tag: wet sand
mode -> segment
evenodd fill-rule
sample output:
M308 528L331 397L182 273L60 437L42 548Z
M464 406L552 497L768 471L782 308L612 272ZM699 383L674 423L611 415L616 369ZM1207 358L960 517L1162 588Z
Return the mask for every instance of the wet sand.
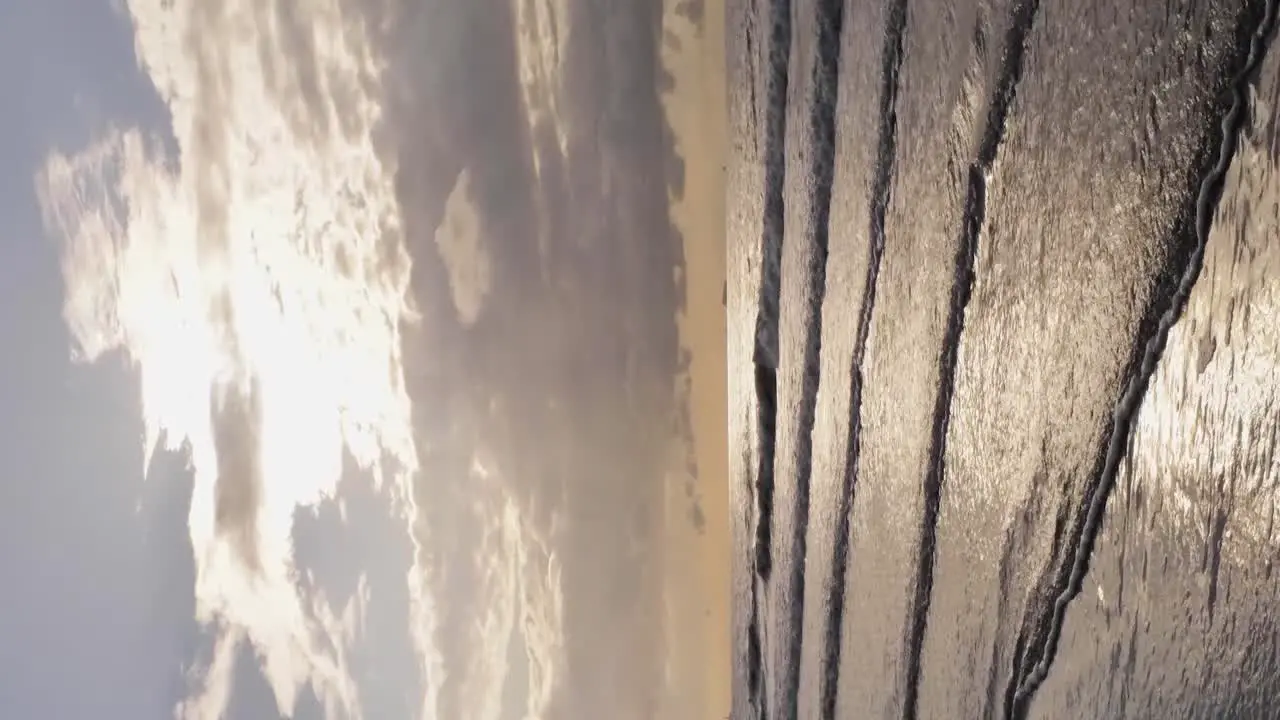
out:
M675 85L664 97L664 105L684 167L683 195L672 197L671 210L674 223L683 236L685 309L679 320L680 343L689 361L677 391L686 407L694 447L680 449L667 483L665 518L667 690L662 717L696 720L728 717L730 706L730 543L726 427L725 262L724 225L725 101L724 0L665 0L663 62Z

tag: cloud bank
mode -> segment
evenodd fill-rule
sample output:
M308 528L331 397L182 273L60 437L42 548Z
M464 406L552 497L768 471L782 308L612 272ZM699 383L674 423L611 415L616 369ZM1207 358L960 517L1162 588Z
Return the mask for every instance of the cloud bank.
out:
M370 594L386 597L366 583L338 608L311 575L294 523L300 508L343 506L338 487L346 463L374 476L394 499L415 545L406 621L417 650L422 694L410 703L424 719L653 718L662 694L661 529L677 367L680 241L670 221L669 197L680 195L684 176L659 102L661 5L548 0L129 1L139 63L170 112L171 136L113 129L80 153L51 155L37 185L49 229L60 238L66 287L65 318L81 360L123 353L140 374L147 457L159 446L186 452L196 481L188 522L195 557L198 619L218 636L209 662L192 669L192 690L176 710L182 719L218 718L229 708L236 662L251 648L283 714L314 693L330 718L377 714L365 629Z
M302 687L311 686L331 717L359 717L361 704L345 657L359 626L359 594L347 608L332 609L322 594L299 591L291 534L294 511L333 495L347 454L380 481L388 481L411 519L416 452L401 354L401 325L413 318L407 291L410 274L393 186L395 169L373 145L379 119L380 59L360 18L348 15L337 0L202 2L198 0L136 0L129 2L138 60L170 111L173 137L159 140L136 130L106 132L94 146L74 155L52 154L36 183L48 227L61 237L66 297L64 315L79 354L88 362L114 351L125 352L140 374L147 460L158 444L188 450L196 483L188 523L195 557L197 618L218 633L217 650L177 714L192 719L220 717L227 707L236 648L251 642L282 714L291 713ZM414 634L425 674L443 681L438 655L432 648L434 601L421 568L410 574ZM433 716L428 696L423 716Z

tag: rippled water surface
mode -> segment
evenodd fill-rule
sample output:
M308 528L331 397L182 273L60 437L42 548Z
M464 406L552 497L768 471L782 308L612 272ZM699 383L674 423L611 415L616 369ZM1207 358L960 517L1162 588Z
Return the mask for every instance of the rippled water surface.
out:
M728 193L729 430L734 534L734 718L1280 717L1275 516L1280 469L1275 456L1280 347L1276 102L1280 94L1280 56L1269 51L1274 2L928 1L755 0L730 3L727 22L732 156Z

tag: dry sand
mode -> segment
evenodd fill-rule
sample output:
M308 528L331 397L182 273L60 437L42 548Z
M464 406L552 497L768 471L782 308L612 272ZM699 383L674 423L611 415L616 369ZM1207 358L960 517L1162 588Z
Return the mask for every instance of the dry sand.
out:
M689 376L679 391L687 403L694 441L691 453L696 472L680 467L668 478L665 539L667 658L667 695L660 717L676 720L722 719L729 716L731 684L730 651L730 552L726 414L727 410L724 287L725 276L724 173L726 158L726 102L723 0L664 0L663 63L676 82L673 90L664 97L664 104L684 166L684 194L672 201L672 218L684 239L686 304L679 322L681 346L692 355ZM683 459L689 455L687 448L676 453Z

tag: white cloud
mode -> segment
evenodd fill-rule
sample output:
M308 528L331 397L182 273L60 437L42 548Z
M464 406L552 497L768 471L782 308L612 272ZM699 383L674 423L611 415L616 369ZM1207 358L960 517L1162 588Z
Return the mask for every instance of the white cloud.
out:
M540 536L528 530L518 548L518 565L521 576L519 608L529 668L529 695L527 701L526 720L542 720L548 711L559 680L558 670L563 666L564 600L563 600L560 563L551 546L552 539Z
M516 33L517 69L525 108L530 126L535 128L542 122L550 123L555 130L561 155L567 154L569 128L565 124L562 112L561 81L569 37L567 3L563 0L515 0L517 27ZM540 160L536 153L533 158L535 171L541 172Z
M474 323L480 314L490 283L490 260L480 234L480 219L471 198L470 173L464 169L459 175L446 201L444 218L435 233L435 241L442 260L447 268L454 304L460 320L467 325Z
M503 685L509 681L508 647L518 623L525 653L528 691L524 713L524 720L543 720L548 712L564 663L564 608L559 561L552 547L553 539L537 529L507 489L502 487L489 515L491 519L475 556L483 577L481 584L484 601L474 620L472 636L475 650L472 663L462 678L464 701L476 720L500 720Z
M410 263L402 242L390 167L374 148L380 65L359 21L344 15L340 0L225 0L130 0L137 56L170 111L177 155L172 157L138 131L109 132L83 153L51 156L37 184L48 227L61 235L66 295L64 314L82 360L91 361L114 349L125 352L140 372L147 453L164 436L172 449L188 444L196 478L188 525L195 554L197 618L219 632L216 655L200 680L200 690L177 709L183 718L219 718L227 706L236 649L241 640L252 643L281 710L290 713L302 687L309 684L332 714L359 716L358 696L345 659L355 608L339 618L322 598L303 598L296 587L291 535L294 510L334 494L345 450L381 480L390 479L410 521L415 511L409 486L417 463L402 367L400 325L412 316L408 293ZM432 644L435 614L429 579L421 569L410 573L415 636L426 677L436 686L445 676ZM429 690L422 714L434 718L434 696Z
M110 130L80 153L51 155L36 183L47 226L59 238L66 291L64 314L78 359L89 363L112 351L126 354L140 375L146 465L159 442L189 450L196 483L187 521L195 558L197 619L217 635L212 659L193 670L192 693L174 711L182 720L214 720L226 714L242 643L250 644L282 712L290 714L303 687L310 686L331 717L360 717L362 708L347 656L361 637L370 588L363 582L346 608L334 609L321 592L302 593L292 549L294 512L335 494L345 452L392 490L411 536L417 515L411 483L419 470L404 374L400 328L415 317L409 297L410 261L403 242L393 182L395 166L373 141L380 125L380 55L359 19L344 13L344 0L128 0L138 60L169 110L174 142L164 143L138 130ZM498 719L509 674L508 649L517 629L527 655L527 720L539 720L548 713L563 662L564 605L554 541L523 514L500 477L487 482L492 513L473 558L479 567L478 607L466 609L468 657L445 660L437 650L437 586L425 548L419 546L409 574L411 636L416 644L424 687L420 717L435 720L443 686L451 682L474 717ZM449 269L454 301L463 322L474 322L490 289L490 263L464 171L452 192L436 242ZM567 23L562 2L520 3L519 60L529 113L559 125L557 96Z

